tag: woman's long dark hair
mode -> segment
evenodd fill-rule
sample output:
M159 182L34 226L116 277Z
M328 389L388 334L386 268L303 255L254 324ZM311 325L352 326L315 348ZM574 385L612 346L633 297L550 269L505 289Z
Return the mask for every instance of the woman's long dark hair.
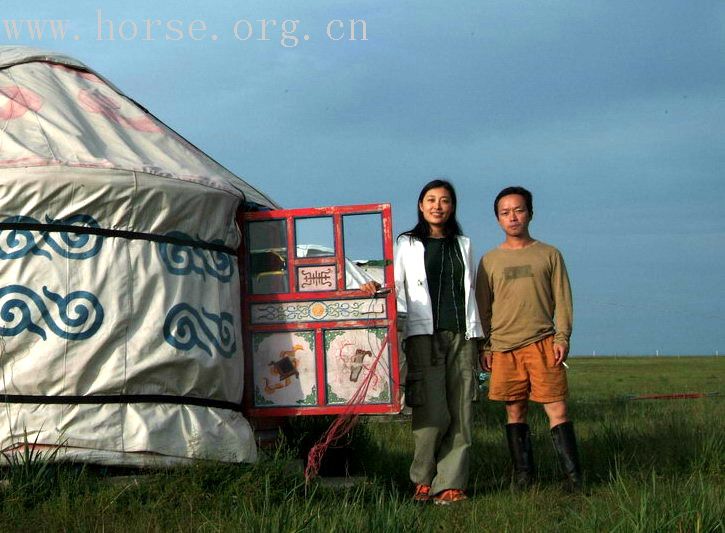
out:
M400 236L407 236L413 239L422 240L430 236L430 227L419 207L420 204L429 190L437 188L445 188L451 196L452 204L453 209L444 227L444 232L446 237L450 237L462 235L462 230L456 218L457 197L453 185L448 181L440 179L434 179L425 185L421 191L416 206L418 221L416 225L411 229L400 234Z

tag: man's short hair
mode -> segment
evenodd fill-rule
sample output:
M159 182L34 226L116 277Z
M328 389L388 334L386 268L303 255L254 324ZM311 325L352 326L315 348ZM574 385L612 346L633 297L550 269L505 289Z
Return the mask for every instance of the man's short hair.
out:
M498 206L500 199L506 196L515 194L520 195L524 198L529 214L533 214L533 202L532 193L523 187L519 186L511 186L505 188L499 192L494 201L494 213L498 219Z

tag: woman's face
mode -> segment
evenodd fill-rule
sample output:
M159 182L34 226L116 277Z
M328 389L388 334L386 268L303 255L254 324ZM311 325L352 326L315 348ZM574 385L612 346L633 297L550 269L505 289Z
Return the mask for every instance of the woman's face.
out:
M439 233L444 228L446 223L455 209L450 193L445 187L439 187L428 190L419 204L419 208L425 220L430 226L432 234Z

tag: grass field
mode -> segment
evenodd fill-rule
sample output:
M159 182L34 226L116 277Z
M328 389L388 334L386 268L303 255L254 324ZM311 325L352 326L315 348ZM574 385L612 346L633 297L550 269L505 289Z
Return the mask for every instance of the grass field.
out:
M621 358L570 358L571 414L576 426L588 485L585 494L569 495L559 489L559 478L545 418L539 408L532 409L531 422L540 480L534 489L519 495L508 490L510 467L502 429L503 406L485 401L477 403L469 501L443 508L412 503L407 475L413 445L409 421L402 417L363 418L348 441L346 464L351 475L366 476L364 481L349 489L331 489L317 481L306 486L294 460L301 442L305 442L320 429L322 420L295 420L290 430L288 445L255 465L207 465L110 480L101 470L68 466L47 468L38 463L6 469L0 499L0 531L447 531L558 531L725 532L725 358L705 357ZM682 400L628 400L630 395L682 393L687 392L719 393L712 397ZM330 462L344 453L340 450L331 451Z

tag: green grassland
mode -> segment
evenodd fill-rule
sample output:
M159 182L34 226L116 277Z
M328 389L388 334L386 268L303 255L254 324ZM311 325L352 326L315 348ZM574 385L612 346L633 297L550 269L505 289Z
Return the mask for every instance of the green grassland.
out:
M46 467L36 462L5 469L0 497L0 531L439 531L548 531L725 532L725 358L708 357L570 358L571 415L576 425L588 487L583 494L571 495L562 491L545 417L538 406L533 408L530 418L539 472L539 483L525 494L509 491L509 462L503 434L504 413L501 405L486 401L476 403L470 500L447 507L413 504L407 474L413 446L409 420L404 417L363 417L343 448L331 450L322 471L346 471L365 479L348 489L332 489L318 479L305 485L296 457L330 419L294 419L287 430L287 443L254 465L201 464L194 467L112 479L104 470L69 466ZM630 400L632 395L687 393L717 393L701 399L662 400Z

